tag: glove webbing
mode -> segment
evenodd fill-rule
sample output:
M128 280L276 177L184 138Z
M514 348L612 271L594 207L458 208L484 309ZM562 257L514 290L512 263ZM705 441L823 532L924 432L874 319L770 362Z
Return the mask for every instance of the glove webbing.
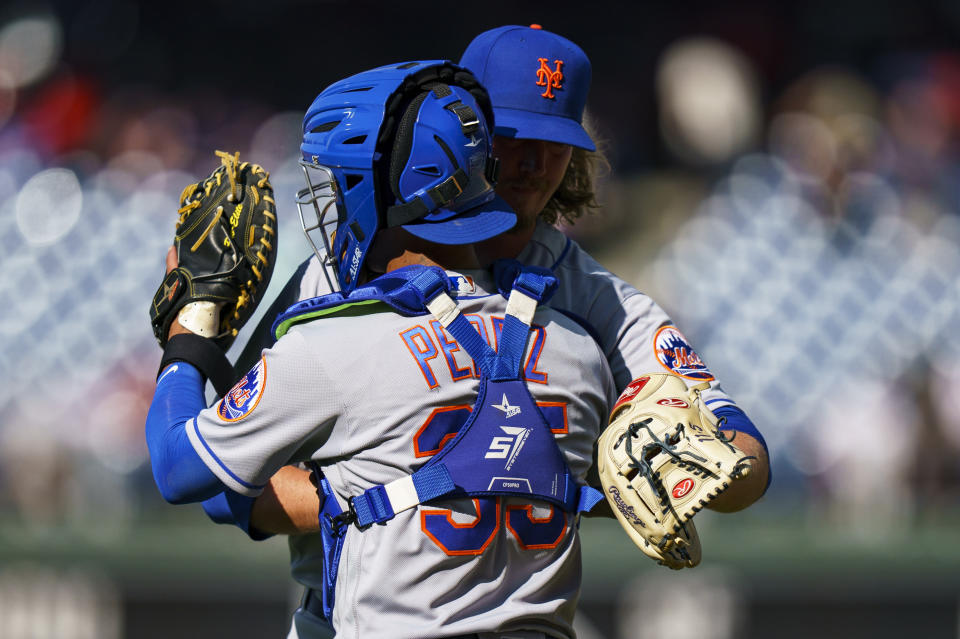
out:
M661 440L649 427L652 418L647 418L641 421L631 424L619 438L615 447L626 441L625 452L632 462L628 467L636 469L648 483L654 493L659 499L663 515L670 511L678 522L683 520L675 510L665 488L659 478L659 474L654 472L647 460L659 452L667 454L681 467L706 477L718 477L718 475L702 464L706 459L688 451L675 451L675 445L684 429L684 425L678 422L676 432L667 441ZM639 459L634 455L632 441L641 428L646 429L653 441L642 448ZM660 543L661 549L672 540L665 536ZM680 524L687 536L689 536L684 523ZM692 460L683 459L680 455L688 455Z
M202 199L192 199L197 190L201 188L208 197L215 182L219 187L225 173L230 183L230 192L227 197L228 202L237 202L242 198L243 194L239 184L239 173L249 166L249 162L239 163L239 152L232 154L217 150L215 154L221 158L222 167L202 183L189 184L181 194L181 202L185 203L178 209L179 219L177 226L178 230L190 213L202 204ZM249 280L241 285L232 315L221 319L222 327L220 334L237 334L237 330L233 328L233 320L240 320L240 310L252 302L256 291L256 284ZM272 250L273 246L269 238L275 234L275 228L266 222L261 225L263 232L260 248L256 255L260 262L250 262L250 268L258 282L262 281L263 274L259 267L269 265L268 257L263 253L263 249ZM259 205L261 195L257 189L272 188L269 183L269 173L256 164L252 169L255 174L262 173L254 188L249 189L255 206ZM220 204L208 225L190 248L190 252L195 252L201 245L219 222L224 212L224 206ZM242 251L238 251L237 264L231 271L238 270L240 263L247 258ZM276 222L276 216L268 210L262 210L262 215L270 221ZM254 231L252 227L246 243L251 247L255 239ZM275 200L265 193L262 197L265 201L275 205ZM224 273L210 274L209 278L219 277ZM198 282L203 278L195 278Z

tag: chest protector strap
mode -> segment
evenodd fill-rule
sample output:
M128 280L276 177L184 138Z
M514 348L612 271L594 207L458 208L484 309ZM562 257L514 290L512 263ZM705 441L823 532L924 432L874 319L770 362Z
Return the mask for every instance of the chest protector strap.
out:
M356 288L348 294L338 292L299 301L277 316L272 328L275 336L279 340L293 325L339 314L356 313L395 312L404 316L418 316L427 314L424 296L453 290L454 285L441 268L416 265L401 268L379 277L364 286Z
M375 285L356 289L348 296L335 294L298 303L280 317L274 327L279 336L294 324L341 312L391 310L410 317L432 313L475 361L481 373L481 384L475 408L454 439L421 468L409 476L370 489L349 500L349 510L343 511L327 480L316 469L321 500L320 520L323 543L324 580L320 595L323 607L323 621L330 625L340 556L348 524L355 523L360 527L389 520L397 513L438 497L460 495L524 495L558 504L566 510L587 511L604 498L600 492L586 486L576 486L548 427L519 374L533 315L539 302L551 294L556 281L545 272L523 271L518 262L499 263L495 267L500 291L510 290L507 311L498 340L498 352L494 352L458 309L449 293L453 285L441 269L416 267L392 272L390 282L378 277Z
M521 376L522 364L533 316L539 302L549 297L557 285L555 278L543 269L517 268L501 330L497 336L498 348L495 352L460 312L458 306L429 270L410 280L409 285L421 292L426 308L472 357L481 373L480 388L471 414L452 440L422 467L409 476L371 488L350 500L351 517L361 527L390 520L399 512L440 497L524 496L554 504L568 512L588 510L603 498L599 491L578 485L569 469L549 427Z

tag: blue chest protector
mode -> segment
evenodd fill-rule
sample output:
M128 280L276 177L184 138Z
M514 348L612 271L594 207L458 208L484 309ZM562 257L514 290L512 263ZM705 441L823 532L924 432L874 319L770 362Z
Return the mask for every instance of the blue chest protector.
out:
M556 280L547 270L521 266L513 261L499 261L494 270L501 290L510 292L497 352L492 349L460 311L450 295L451 281L441 269L429 267L407 267L375 281L374 285L354 290L347 298L336 294L299 302L278 318L275 327L278 337L296 322L317 318L357 304L382 302L404 315L432 314L474 360L481 375L480 386L472 412L453 439L411 475L369 489L349 500L349 509L342 512L325 477L320 479L319 488L323 499L320 520L324 541L324 574L323 609L330 620L339 556L347 526L352 523L361 529L393 518L397 513L438 498L516 496L547 502L571 513L589 510L604 497L598 490L576 483L550 428L520 374L535 307L556 289Z

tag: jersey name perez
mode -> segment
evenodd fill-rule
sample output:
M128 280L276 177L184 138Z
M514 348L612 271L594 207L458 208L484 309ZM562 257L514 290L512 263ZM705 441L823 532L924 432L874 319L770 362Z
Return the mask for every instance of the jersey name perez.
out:
M401 332L400 336L420 371L428 388L433 389L438 387L441 381L457 381L480 378L479 372L471 357L464 352L453 338L437 320L424 320L419 324ZM543 326L533 324L522 371L525 381L543 384L548 384L548 373L538 368L540 357L546 344L547 332ZM464 314L488 345L496 350L504 321L502 316L485 316L478 314Z

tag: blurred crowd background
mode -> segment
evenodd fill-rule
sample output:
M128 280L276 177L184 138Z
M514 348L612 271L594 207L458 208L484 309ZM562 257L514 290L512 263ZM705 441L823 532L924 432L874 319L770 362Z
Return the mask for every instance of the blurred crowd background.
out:
M0 637L108 637L177 635L179 623L215 636L281 636L294 593L287 579L283 541L245 542L238 531L208 524L199 509L165 506L153 486L142 430L160 354L146 312L161 277L181 189L216 167L215 149L236 151L270 169L280 214L280 256L269 300L309 251L292 201L301 181L296 163L301 112L326 83L390 61L458 57L473 35L497 25L537 23L580 44L593 61L594 81L587 107L612 166L601 182L602 212L565 229L604 264L663 305L770 443L774 481L764 500L741 516L703 516L705 565L688 575L666 574L600 524L585 524L584 637L699 636L895 636L917 613L934 636L958 636L960 589L960 303L960 2L818 1L799 3L485 3L481 5L275 0L267 10L246 2L139 3L122 0L0 4L0 531ZM693 593L713 616L677 608L676 593ZM826 593L846 595L849 606L826 609Z

